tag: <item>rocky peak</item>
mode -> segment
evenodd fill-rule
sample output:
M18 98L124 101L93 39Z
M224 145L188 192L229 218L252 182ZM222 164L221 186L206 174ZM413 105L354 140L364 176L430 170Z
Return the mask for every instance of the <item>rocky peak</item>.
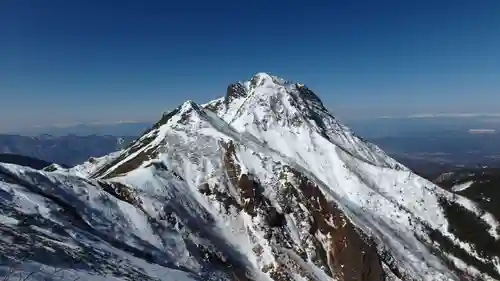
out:
M284 89L286 94L295 95L301 99L314 102L322 105L322 103L318 96L304 84L300 83L293 83L281 77L271 75L267 73L262 72L254 75L250 80L245 83L249 85L249 89L254 89L255 94L267 94L272 93L276 94L279 89ZM276 88L276 91L272 92L259 90L258 88Z
M282 78L265 73L257 73L248 81L235 83L228 86L225 97L213 101L201 106L193 101L189 100L168 113L164 114L160 120L140 138L122 151L121 155L97 170L96 177L116 175L125 173L141 166L143 162L150 161L158 157L159 153L167 148L159 147L164 144L167 131L182 127L186 131L196 130L202 127L229 126L238 133L250 134L270 145L272 149L279 149L278 145L273 146L276 135L266 136L267 132L275 133L280 132L280 136L308 131L312 134L316 133L351 154L371 163L385 165L387 156L383 153L373 153L373 148L356 137L345 127L339 124L335 119L324 107L318 96L303 84L289 82ZM208 111L214 112L221 120L213 120L206 115ZM209 124L213 122L218 124Z
M246 113L253 114L254 111L260 111L267 112L278 117L281 120L289 118L299 118L298 115L302 115L301 112L305 115L310 115L305 111L315 110L326 111L320 98L311 90L303 84L297 83L293 83L283 78L262 72L255 74L250 80L243 82L229 85L225 101L225 106L224 110L217 112L227 121L230 119L235 118L234 113L239 112L241 116ZM231 118L226 119L228 111Z
M320 108L324 109L323 103L322 102L320 98L311 90L304 85L302 84L296 83L295 86L299 94L299 95L302 99L307 101L312 104L318 105Z
M240 83L233 83L235 84L230 84L227 88L225 99L225 104L227 105L229 104L236 99L242 98L246 96L247 94L245 87Z
M366 162L382 166L396 166L395 162L374 145L366 142L359 138L348 128L339 123L333 115L328 112L320 98L304 84L292 82L282 78L262 72L254 75L250 80L230 85L226 98L214 100L203 107L211 110L240 133L249 133L267 142L274 142L277 132L281 138L287 134L296 134L300 131L319 135L348 153ZM279 147L271 147L275 150Z
M262 72L255 74L249 81L251 86L253 87L270 86L275 85L279 85L283 86L289 83L289 82L284 79L277 76L271 75L267 73L263 72Z

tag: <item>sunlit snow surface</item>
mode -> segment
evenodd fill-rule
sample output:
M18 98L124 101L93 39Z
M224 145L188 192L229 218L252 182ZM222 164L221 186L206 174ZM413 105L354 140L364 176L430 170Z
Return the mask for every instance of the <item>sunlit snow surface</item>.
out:
M189 101L183 104L178 113L163 124L138 140L154 139L136 152L129 148L70 169L53 172L40 172L13 165L0 165L0 245L2 264L19 265L17 270L26 274L44 266L37 279L43 280L43 274L62 267L67 275L62 280L79 277L83 280L211 280L234 280L223 268L206 261L197 249L214 249L248 270L254 280L272 280L260 269L278 260L277 251L293 259L315 280L333 280L312 262L301 260L291 249L280 248L276 243L265 238L259 216L253 217L234 208L227 209L219 199L201 194L198 187L205 183L220 186L220 190L242 201L224 168L222 141L232 141L237 144L233 155L242 173L252 173L266 188L265 195L279 211L283 206L276 199L279 192L280 173L285 165L293 167L315 182L332 202L336 202L353 223L376 241L379 251L388 251L393 255L402 272L415 280L460 280L442 261L432 253L427 243L431 242L424 227L438 230L471 255L480 258L472 246L448 232L448 222L438 202L439 196L454 200L483 219L490 227L489 233L498 240L498 223L490 214L482 212L471 202L464 198L455 196L414 174L391 158L373 144L366 143L332 117L315 97L306 96L302 86L261 72L242 84L246 94L227 103L222 98L201 106ZM131 190L133 200L122 200L103 190L100 180L123 164L151 148L159 148L158 157L144 161L136 170L102 181L122 183ZM303 222L294 213L287 216L286 231L296 247L303 247L307 236ZM456 267L480 276L480 271L449 254ZM388 280L400 280L385 266ZM260 255L254 252L255 245L263 247ZM307 280L294 272L294 280ZM96 172L111 163L105 171L97 176ZM499 260L494 260L500 273Z

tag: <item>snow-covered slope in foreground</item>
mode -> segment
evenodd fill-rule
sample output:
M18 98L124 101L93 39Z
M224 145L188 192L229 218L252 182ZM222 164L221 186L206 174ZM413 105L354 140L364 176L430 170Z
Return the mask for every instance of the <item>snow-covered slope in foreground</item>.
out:
M189 101L167 114L138 140L120 152L69 170L39 171L12 165L0 165L0 255L4 272L36 272L30 277L43 279L43 274L66 273L63 279L104 280L315 280L499 280L500 274L498 218L482 210L473 202L448 192L419 177L389 157L377 147L360 139L328 113L317 96L306 87L260 72L249 81L229 85L226 96L203 105Z

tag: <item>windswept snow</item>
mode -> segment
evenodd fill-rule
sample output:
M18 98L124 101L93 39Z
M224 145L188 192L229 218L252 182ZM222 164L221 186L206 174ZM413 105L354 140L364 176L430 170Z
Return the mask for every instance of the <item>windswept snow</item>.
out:
M94 173L100 168L106 164L106 163L110 162L118 157L123 151L117 151L101 157L94 158L88 160L82 164L73 167L68 169L58 169L58 171L68 172L84 178L88 177Z

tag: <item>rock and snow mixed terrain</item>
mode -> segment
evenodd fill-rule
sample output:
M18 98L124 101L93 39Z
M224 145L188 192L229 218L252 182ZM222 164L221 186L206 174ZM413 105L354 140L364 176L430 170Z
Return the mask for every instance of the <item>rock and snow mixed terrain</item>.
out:
M188 101L162 117L148 132L123 150L69 169L57 167L42 171L9 164L0 164L0 275L16 278L23 274L34 280L189 280L359 280L500 280L499 219L468 199L447 191L418 176L388 156L373 144L367 143L341 124L326 110L318 97L305 86L260 72L248 81L229 85L225 97L201 105ZM460 220L468 217L466 226Z

